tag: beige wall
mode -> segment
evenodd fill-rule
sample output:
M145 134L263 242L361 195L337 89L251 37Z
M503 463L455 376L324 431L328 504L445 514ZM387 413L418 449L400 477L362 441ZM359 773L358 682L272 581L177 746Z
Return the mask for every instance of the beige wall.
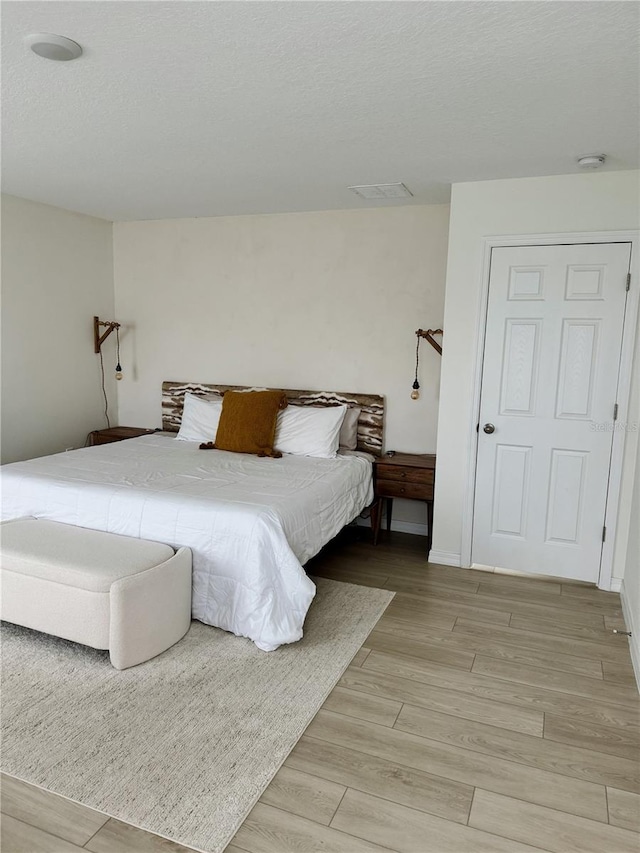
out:
M456 184L452 190L444 327L445 336L437 450L438 458L433 547L435 557L453 563L460 558L462 543L462 523L468 469L475 462L468 453L472 419L473 387L482 281L483 239L488 236L637 229L640 224L638 201L638 171L600 173ZM626 534L629 524L632 480L638 432L629 432L626 439L625 472L623 477L620 533L624 540L616 544L614 576L622 577L626 550ZM629 421L639 421L637 397L629 414ZM636 384L640 381L636 370Z
M94 354L92 320L94 314L108 318L113 316L112 227L110 222L4 195L2 204L2 463L63 451L68 447L83 446L88 431L105 426L99 380L98 357ZM113 373L107 378L112 399L112 421L117 424ZM106 345L109 372L113 363L113 347Z
M420 379L424 391L419 402L410 401L417 327L437 327L442 322L449 206L440 205L361 210L119 223L114 224L114 269L117 316L128 328L123 337L124 380L118 387L121 424L157 427L160 423L160 397L162 380L186 380L379 393L387 397L386 448L427 453L435 450L440 358L425 342L421 345ZM426 514L422 505L399 503L394 517L423 525Z

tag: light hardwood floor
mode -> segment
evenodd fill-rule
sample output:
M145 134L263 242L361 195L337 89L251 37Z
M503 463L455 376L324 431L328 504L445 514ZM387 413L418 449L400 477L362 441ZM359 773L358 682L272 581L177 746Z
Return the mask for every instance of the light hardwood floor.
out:
M348 529L307 567L312 574L397 591L397 595L232 842L225 853L354 853L392 850L401 853L511 853L543 850L570 853L638 853L640 842L640 704L625 637L610 632L621 619L619 596L586 585L510 577L425 564L424 539L393 533L373 549L367 529ZM185 848L5 776L2 791L2 853L62 853L84 849L98 853L177 853Z

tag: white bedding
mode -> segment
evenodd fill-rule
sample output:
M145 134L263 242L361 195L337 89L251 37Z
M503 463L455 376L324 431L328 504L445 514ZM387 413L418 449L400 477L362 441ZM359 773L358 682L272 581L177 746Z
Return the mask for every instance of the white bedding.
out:
M291 456L275 459L199 449L197 444L159 434L6 465L2 470L2 519L31 516L192 548L193 556L193 618L252 639L261 650L269 651L302 638L304 619L316 589L301 566L369 504L373 497L371 460L364 454L341 455L334 459Z

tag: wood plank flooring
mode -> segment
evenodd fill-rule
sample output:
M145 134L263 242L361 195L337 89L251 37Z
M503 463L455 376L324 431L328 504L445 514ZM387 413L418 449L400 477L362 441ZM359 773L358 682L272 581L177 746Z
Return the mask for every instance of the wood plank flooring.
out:
M622 622L619 596L584 585L468 571L425 563L423 538L393 533L373 549L368 529L350 527L307 566L310 574L397 591L396 597L234 838L226 853L389 853L515 853L544 850L559 853L637 853L640 845L640 704L625 637L610 632ZM96 853L186 853L181 846L4 775L2 779L2 853L63 853L87 849Z

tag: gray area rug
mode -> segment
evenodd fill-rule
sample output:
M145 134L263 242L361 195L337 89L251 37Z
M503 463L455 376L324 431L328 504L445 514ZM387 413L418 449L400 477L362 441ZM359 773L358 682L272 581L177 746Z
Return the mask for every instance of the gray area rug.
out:
M394 596L391 592L317 578L317 594L307 617L304 640L271 653L260 652L251 642L195 621L184 639L157 659L121 672L111 668L107 654L5 623L2 630L3 730L2 768L5 772L190 847L211 853L222 852Z

